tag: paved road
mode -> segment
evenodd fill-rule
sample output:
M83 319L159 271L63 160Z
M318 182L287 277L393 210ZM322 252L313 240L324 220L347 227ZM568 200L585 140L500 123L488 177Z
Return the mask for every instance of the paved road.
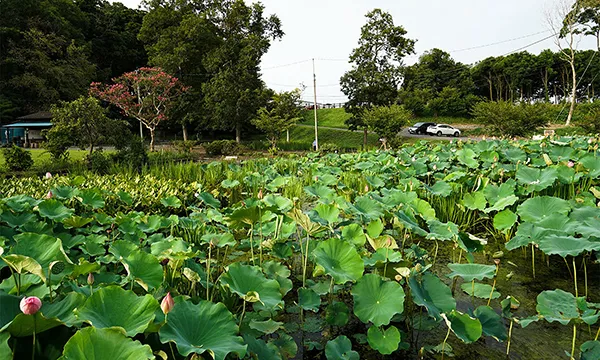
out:
M400 135L404 137L412 138L416 138L426 140L448 140L446 141L455 140L459 140L459 139L464 141L469 140L478 140L475 138L471 138L462 136L457 138L456 137L440 136L442 137L426 135L421 135L409 134L407 127L401 131ZM327 129L339 131L344 131L349 132L352 131L348 129L329 127L323 126L319 126L320 129ZM296 126L305 127L313 127L312 125L298 124ZM370 131L369 133L374 133Z

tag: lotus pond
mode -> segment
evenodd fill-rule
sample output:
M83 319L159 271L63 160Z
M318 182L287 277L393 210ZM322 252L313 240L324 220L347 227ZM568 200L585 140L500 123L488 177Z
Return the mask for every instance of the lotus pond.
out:
M600 162L597 139L566 138L551 140L432 144L423 142L394 151L353 154L313 154L274 159L155 166L136 173L4 179L0 186L0 360L9 359L360 359L600 359L600 206ZM41 299L41 306L27 307L19 304L32 296Z

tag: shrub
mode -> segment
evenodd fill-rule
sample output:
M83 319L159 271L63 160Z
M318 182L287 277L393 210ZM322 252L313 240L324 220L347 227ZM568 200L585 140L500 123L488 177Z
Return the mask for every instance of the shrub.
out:
M148 156L145 145L143 141L139 136L131 135L127 140L122 142L116 147L118 151L117 153L113 155L113 160L116 162L126 164L139 171L141 171L142 167L148 162Z
M33 160L30 152L19 147L13 145L12 147L3 149L3 152L6 164L9 170L14 171L24 171L30 169L33 165Z
M369 129L375 132L381 137L386 139L391 146L395 146L398 133L403 129L401 128L408 123L412 116L410 112L403 107L398 105L394 105L387 107L375 107L364 112L363 118Z
M224 156L239 155L243 150L242 146L233 140L217 140L203 145L208 155L213 156L226 155Z
M541 103L529 104L523 103L514 105L512 102L501 101L499 102L482 102L475 105L472 113L476 122L483 124L491 129L493 134L503 136L529 136L539 128L546 125L550 121L551 117L552 105Z
M196 142L191 140L186 140L188 141L173 141L172 145L175 150L180 153L186 154L190 154L192 149L196 144Z
M595 102L591 103L578 104L576 110L574 117L573 124L581 128L586 132L595 134L600 133L600 102Z
M68 149L73 143L70 132L64 132L60 131L50 133L53 135L49 136L48 130L44 130L44 135L47 139L43 144L42 142L42 147L48 151L51 155L54 160L67 160L69 155Z
M111 158L105 154L101 150L97 150L86 156L86 162L93 172L100 174L107 174L109 169L112 164Z

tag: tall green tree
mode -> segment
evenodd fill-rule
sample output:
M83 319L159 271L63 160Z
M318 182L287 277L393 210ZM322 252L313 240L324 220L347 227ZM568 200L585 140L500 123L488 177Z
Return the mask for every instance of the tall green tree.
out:
M280 20L275 15L265 16L263 4L255 3L249 6L242 0L222 1L218 19L213 20L216 25L216 34L218 41L218 46L208 53L203 62L206 69L213 76L201 87L205 97L204 106L208 114L209 126L215 129L230 131L235 131L236 142L240 142L243 129L248 127L260 108L266 104L270 96L260 75L260 63L263 56L269 49L272 41L279 39L283 36Z
M362 115L364 110L376 106L385 106L394 103L397 99L399 87L402 77L403 60L405 56L414 53L415 41L406 37L407 31L401 26L395 26L392 15L380 9L375 9L366 15L367 22L361 29L361 36L358 42L358 47L353 50L350 56L351 69L342 76L340 80L342 92L350 99L345 106L346 110L353 116L346 122L350 129L355 130L360 128L364 129L364 146L366 146L368 127L365 123Z
M289 143L289 130L302 118L300 102L302 92L299 88L294 90L286 92L275 93L267 106L259 109L258 116L251 121L253 125L266 134L273 148L276 148L278 139L284 131L287 133L287 140Z
M61 102L51 107L51 111L53 116L53 127L46 132L46 136L50 144L54 139L63 138L67 135L71 145L78 146L83 149L88 147L90 155L98 145L114 145L118 140L121 133L126 130L124 121L111 119L106 115L106 111L94 97L82 97L70 102Z

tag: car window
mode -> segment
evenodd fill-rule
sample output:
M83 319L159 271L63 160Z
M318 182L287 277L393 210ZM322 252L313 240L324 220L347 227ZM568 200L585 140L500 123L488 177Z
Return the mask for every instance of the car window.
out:
M419 127L423 125L424 124L420 122L418 123L417 123L413 126L418 127Z

